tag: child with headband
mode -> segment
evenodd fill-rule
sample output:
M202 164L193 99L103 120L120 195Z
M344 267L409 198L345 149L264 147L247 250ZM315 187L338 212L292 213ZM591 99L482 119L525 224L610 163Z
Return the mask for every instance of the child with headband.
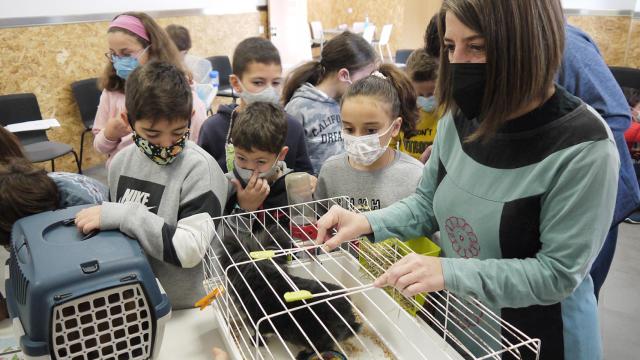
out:
M136 12L128 12L118 16L110 23L107 35L109 50L105 55L108 60L104 73L99 81L99 85L103 90L92 130L95 136L94 147L97 151L108 156L107 167L116 153L132 143L132 128L122 119L125 112L125 98L124 91L127 78L134 69L152 60L157 60L170 63L188 75L188 71L184 68L178 51L175 45L164 30L148 14ZM200 128L206 117L206 111L204 105L197 96L193 96L193 114L191 118L190 140L197 142Z

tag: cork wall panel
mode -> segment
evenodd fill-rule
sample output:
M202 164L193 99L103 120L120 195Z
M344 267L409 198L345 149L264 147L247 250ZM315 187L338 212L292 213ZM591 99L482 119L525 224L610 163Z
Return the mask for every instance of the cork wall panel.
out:
M615 66L624 66L627 62L627 52L629 35L629 31L631 23L631 17L627 16L568 16L569 23L580 28L589 34L594 40L598 46L607 64Z
M51 140L70 144L79 153L80 138L83 128L77 108L71 92L71 83L77 80L94 77L99 77L107 61L103 54L108 50L105 36L108 22L96 22L19 28L0 29L0 42L2 49L0 56L0 94L31 92L37 96L43 117L48 118L56 117L60 122L62 127L48 131L48 135ZM261 19L261 14L257 13L216 16L194 16L161 18L157 20L163 27L172 23L184 25L190 30L193 42L192 53L203 56L209 56L222 54L231 55L236 44L246 37L258 35L259 25L267 26ZM93 137L89 134L85 139L85 150L83 167L87 168L104 162L104 157L94 151L92 145ZM77 171L71 155L56 160L56 170Z
M391 51L395 51L402 35L402 28L404 13L404 1L386 0L308 0L308 17L311 22L317 20L322 22L324 28L334 28L341 24L347 24L351 27L354 22L364 22L367 14L370 22L376 25L376 32L375 39L379 38L382 27L386 24L393 24L393 28L390 40ZM349 8L353 9L351 13L347 12Z
M640 68L640 42L637 40L640 39L640 19L632 19L629 34L629 42L628 46L626 66L636 68Z

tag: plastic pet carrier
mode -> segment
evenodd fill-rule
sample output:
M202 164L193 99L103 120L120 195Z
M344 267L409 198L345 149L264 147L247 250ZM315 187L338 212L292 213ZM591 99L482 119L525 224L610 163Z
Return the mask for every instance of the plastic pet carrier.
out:
M87 206L79 206L26 217L13 226L11 253L5 281L8 305L14 328L24 355L32 359L152 359L160 349L165 322L171 317L171 306L168 298L157 281L138 242L117 231L103 231L89 237L79 233L73 222L76 212Z

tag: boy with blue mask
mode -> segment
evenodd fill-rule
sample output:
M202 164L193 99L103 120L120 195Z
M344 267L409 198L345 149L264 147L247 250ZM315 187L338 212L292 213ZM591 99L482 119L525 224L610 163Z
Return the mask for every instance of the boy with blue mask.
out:
M240 98L239 104L220 105L216 114L205 121L201 131L198 143L201 147L215 158L224 172L233 172L234 149L232 135L232 130L235 126L236 118L248 105L258 102L270 103L276 105L280 104L280 88L283 81L281 61L278 51L270 41L259 37L254 37L246 39L239 43L234 52L233 59L232 74L229 81ZM303 128L301 124L287 114L286 119L286 129L281 129L286 136L285 143L289 150L284 159L288 167L296 171L311 172L312 168L307 152Z
M417 96L417 103L420 113L416 128L417 134L410 137L401 132L398 138L398 149L425 163L430 154L430 146L432 145L436 135L437 123L442 114L438 113L434 94L438 68L436 59L427 54L424 49L419 49L412 52L407 61L406 68L406 72L410 79Z
M108 171L109 201L100 206L84 209L77 214L76 224L80 231L87 233L97 230L119 230L140 242L156 275L167 292L174 309L189 308L200 298L205 295L202 284L203 275L199 265L214 234L214 226L210 218L220 216L227 196L227 181L214 159L194 143L188 140L190 120L193 112L192 92L187 79L183 72L172 64L154 61L137 68L130 75L126 84L126 111L121 118L132 127L134 146L129 146L116 154Z
M257 102L249 105L238 115L231 133L235 150L233 170L226 175L230 181L229 198L226 209L226 213L239 213L280 207L288 205L285 183L285 177L293 171L287 167L285 159L289 149L286 145L287 122L284 110L278 105L266 102ZM276 213L274 217L279 218Z

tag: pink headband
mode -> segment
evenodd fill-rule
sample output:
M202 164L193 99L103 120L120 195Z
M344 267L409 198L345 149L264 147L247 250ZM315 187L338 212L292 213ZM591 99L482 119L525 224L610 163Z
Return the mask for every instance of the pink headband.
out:
M120 15L110 23L109 29L116 27L124 29L130 31L149 42L150 40L146 30L144 26L140 20L136 17L128 15Z

